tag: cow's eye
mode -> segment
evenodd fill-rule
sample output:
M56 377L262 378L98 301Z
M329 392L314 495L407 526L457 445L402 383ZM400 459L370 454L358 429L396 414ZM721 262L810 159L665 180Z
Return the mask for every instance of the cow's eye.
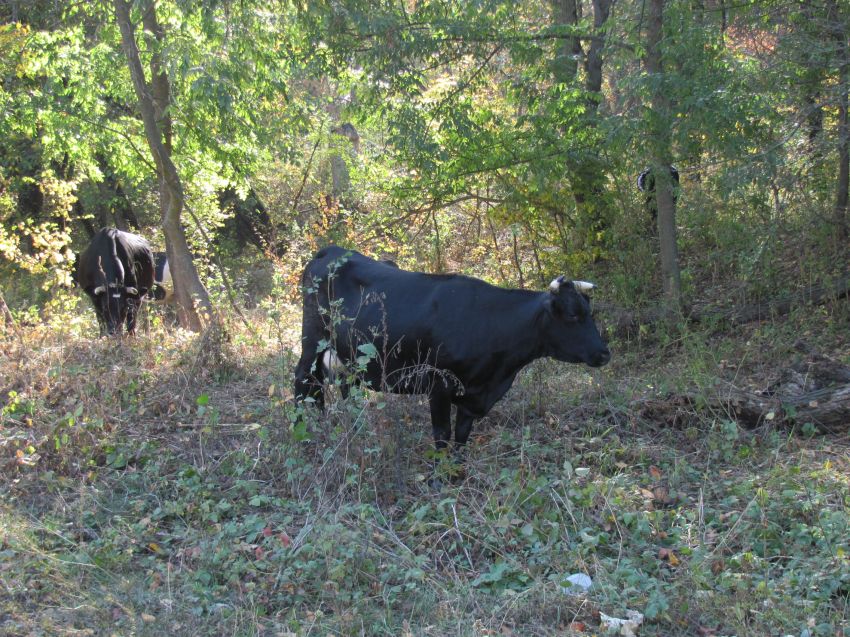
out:
M568 323L575 323L579 322L579 318L578 315L574 314L566 314L563 316L563 320Z

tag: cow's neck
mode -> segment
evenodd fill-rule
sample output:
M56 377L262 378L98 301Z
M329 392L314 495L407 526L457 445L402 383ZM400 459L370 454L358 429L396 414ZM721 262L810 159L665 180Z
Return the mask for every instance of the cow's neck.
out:
M546 344L542 334L544 309L539 294L530 292L528 297L505 318L506 332L497 336L499 347L492 352L490 371L492 377L500 379L514 378L521 369L533 361L546 355Z

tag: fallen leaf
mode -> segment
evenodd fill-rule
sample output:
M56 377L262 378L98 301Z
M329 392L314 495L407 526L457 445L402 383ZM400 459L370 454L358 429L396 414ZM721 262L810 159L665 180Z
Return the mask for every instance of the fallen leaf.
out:
M677 557L672 549L660 548L658 554L658 558L662 560L666 560L671 566L678 566L680 563L680 559Z
M651 465L649 468L649 473L652 478L657 480L662 478L662 472L656 465Z
M142 613L140 617L146 623L151 623L156 621L156 617L152 615L146 613Z

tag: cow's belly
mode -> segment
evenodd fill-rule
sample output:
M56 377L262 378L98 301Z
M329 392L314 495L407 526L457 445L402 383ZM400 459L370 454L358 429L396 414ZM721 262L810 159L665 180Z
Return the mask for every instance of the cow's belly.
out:
M437 369L433 366L426 363L411 363L403 365L387 366L387 369L370 369L364 377L373 389L400 394L429 394L435 391L454 395L459 392L460 382L450 371Z

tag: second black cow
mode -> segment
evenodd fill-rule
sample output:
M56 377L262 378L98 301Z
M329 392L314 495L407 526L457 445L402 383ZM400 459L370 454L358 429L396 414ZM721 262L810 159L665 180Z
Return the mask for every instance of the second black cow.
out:
M155 267L154 284L149 293L149 298L155 301L169 303L174 298L173 284L166 252L154 252Z
M137 235L111 228L104 228L94 235L89 245L78 257L76 267L76 281L90 298L94 306L102 334L112 335L122 331L122 324L126 321L127 332L134 335L137 315L142 300L154 284L154 260L151 248L145 239Z
M508 390L520 369L541 356L598 367L608 363L611 355L593 320L586 292L593 284L556 278L544 292L498 288L477 279L459 275L436 275L407 271L332 245L318 252L305 269L302 280L304 299L302 330L302 354L295 372L295 400L311 398L323 406L323 383L340 365L360 361L360 380L375 389L397 393L428 395L436 448L445 449L451 436L451 406L457 407L454 437L456 445L466 444L474 419L483 417Z

